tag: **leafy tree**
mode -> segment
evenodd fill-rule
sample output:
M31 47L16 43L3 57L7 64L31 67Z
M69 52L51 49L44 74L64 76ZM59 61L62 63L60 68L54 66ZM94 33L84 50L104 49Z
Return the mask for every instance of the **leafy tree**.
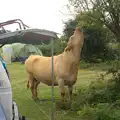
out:
M104 27L102 23L99 23L95 21L95 20L88 16L85 15L89 13L84 12L86 13L78 14L76 17L76 18L65 23L64 34L67 38L66 40L70 39L69 38L73 33L75 26L80 25L78 26L82 26L85 36L85 40L82 52L82 58L88 61L93 61L94 58L95 61L93 62L95 62L97 58L103 59L105 58L108 51L107 50L107 44L109 39L111 35L106 27Z
M69 0L70 5L72 5L77 13L85 12L90 13L85 15L88 15L90 17L94 20L99 22L100 23L101 23L107 27L115 36L118 42L120 42L120 33L119 35L120 27L120 6L119 8L120 4L120 0Z
M66 45L66 40L64 39L67 39L63 36L59 39L54 40L53 44L54 54L55 55L59 54L63 52ZM51 56L51 52L52 44L53 43L45 44L44 43L41 45L36 46L41 50L44 56Z
M65 24L63 32L65 38L66 36L66 41L70 40L68 38L72 35L76 25L77 25L77 20L75 19L73 20L71 19L66 22L65 23Z

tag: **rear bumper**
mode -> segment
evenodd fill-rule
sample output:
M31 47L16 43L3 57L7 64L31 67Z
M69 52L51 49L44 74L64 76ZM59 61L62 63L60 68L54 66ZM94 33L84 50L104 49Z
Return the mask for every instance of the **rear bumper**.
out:
M12 105L13 115L13 120L19 120L19 113L17 105L15 101L14 100Z
M11 120L26 120L25 117L25 116L20 117L18 107L15 101L13 101L13 107L12 105L13 111L13 119Z

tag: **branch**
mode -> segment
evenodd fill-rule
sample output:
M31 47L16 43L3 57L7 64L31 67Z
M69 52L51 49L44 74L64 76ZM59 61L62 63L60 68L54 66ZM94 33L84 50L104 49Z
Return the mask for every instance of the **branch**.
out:
M84 6L81 0L80 0L80 4L84 10L85 11L86 11L86 7L84 7Z
M115 10L118 8L114 8L113 4L114 5L114 3L112 3L112 2L108 0L109 8L111 9L110 13L111 11L111 17L113 20L113 22L115 26L119 26L119 14L118 16L119 11L118 14ZM117 5L117 2L116 3Z
M88 11L90 11L89 6L88 8L89 4L87 0L84 0Z

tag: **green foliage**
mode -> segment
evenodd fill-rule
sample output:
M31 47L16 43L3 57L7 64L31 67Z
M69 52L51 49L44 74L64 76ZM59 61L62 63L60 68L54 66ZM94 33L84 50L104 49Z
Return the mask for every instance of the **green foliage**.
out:
M105 57L106 52L107 54L106 48L107 50L106 46L105 31L103 28L95 28L91 27L87 28L89 27L84 27L85 31L85 40L82 53L84 55L82 55L84 59L92 62L93 60L95 63L95 59L104 59Z
M80 63L80 68L88 68L90 65L90 63L86 62L83 60L81 60Z
M113 52L111 52L111 48L108 47L108 43L114 40L113 34L103 25L103 23L93 17L91 17L91 14L96 14L96 11L95 13L87 12L83 12L81 13L76 15L75 19L67 21L65 24L65 27L63 31L64 33L64 37L65 35L67 39L65 40L68 40L71 35L72 35L75 28L75 26L80 26L83 30L85 35L85 39L82 51L82 56L81 54L82 59L83 59L90 62L99 62L110 59L114 59L115 57Z
M99 20L94 18L93 16L92 18L92 14L95 14L95 12L93 13L89 12L85 12L85 11L81 13L76 15L76 21L78 21L78 25L82 27L87 26L85 27L90 27L99 28L103 27L103 23L99 21Z
M52 47L52 43L46 44L44 44L37 46L42 52L44 56L51 56L51 48L53 47L54 51L54 55L55 55L59 54L63 52L65 47L66 47L66 43L64 39L65 39L64 36L63 38L55 40L53 43L53 45Z
M44 56L50 56L51 54L51 46L52 48L51 44L43 44L38 46L37 46L42 52Z
M119 120L120 118L120 113L119 115L120 111L119 109L115 109L114 106L107 103L101 103L97 104L94 108L94 105L93 107L88 105L84 106L82 110L81 108L80 112L79 110L78 113L82 119L83 120Z
M76 19L72 20L71 18L70 20L68 20L65 24L63 32L64 36L68 37L67 38L66 40L68 41L70 36L72 35L75 28L77 24L78 24Z
M101 77L98 79L91 82L87 88L80 88L77 93L74 97L74 100L72 104L72 109L77 112L80 116L82 120L119 120L120 118L120 109L119 111L120 105L120 63L119 61L115 61L112 68L109 69L105 74L101 74ZM105 76L109 74L111 74L111 76L110 78L106 80L105 77Z
M85 39L82 51L82 58L87 61L94 62L98 61L95 59L105 59L105 57L107 53L107 44L106 46L107 42L106 37L107 32L106 28L104 28L100 26L95 25L95 22L94 25L93 25L89 23L89 24L84 22L84 25L81 22L81 20L83 16L78 15L75 20L72 21L74 22L76 22L76 24L80 25L82 24L82 27L84 31L85 37ZM70 37L70 35L72 35L74 29L68 26L72 26L72 22L71 20L70 23L69 21L65 29L64 30L65 35L68 37Z
M119 32L120 28L120 21L119 17L120 19L120 13L119 15L120 10L119 5L120 7L120 1L118 0L69 0L70 6L72 6L77 13L88 13L90 14L86 14L89 19L89 20L85 19L87 17L84 17L85 22L86 21L88 21L89 24L92 21L89 21L92 20L98 24L99 23L104 25L113 33L119 43L120 41L120 36Z

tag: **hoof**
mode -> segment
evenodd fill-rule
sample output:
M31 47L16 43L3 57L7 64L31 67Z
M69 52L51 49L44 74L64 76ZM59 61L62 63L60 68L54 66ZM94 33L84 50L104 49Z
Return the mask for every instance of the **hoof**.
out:
M47 101L49 100L47 99L41 99L42 102Z
M40 98L36 97L32 97L33 100L40 100Z
M56 103L56 110L61 110L59 109L65 110L69 110L71 108L71 104L69 102L65 102L64 100L64 102L58 101Z

